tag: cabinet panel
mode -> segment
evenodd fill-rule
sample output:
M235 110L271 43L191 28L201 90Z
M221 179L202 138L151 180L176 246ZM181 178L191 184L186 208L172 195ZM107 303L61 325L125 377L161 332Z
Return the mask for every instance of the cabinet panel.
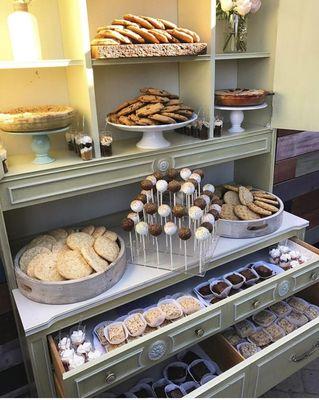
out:
M279 4L277 44L275 61L274 90L276 94L274 97L274 103L273 126L277 128L314 131L319 131L319 121L317 116L318 104L319 80L316 79L319 68L318 46L319 28L317 13L315 12L317 8L317 0L309 0L305 1L295 0L281 0Z

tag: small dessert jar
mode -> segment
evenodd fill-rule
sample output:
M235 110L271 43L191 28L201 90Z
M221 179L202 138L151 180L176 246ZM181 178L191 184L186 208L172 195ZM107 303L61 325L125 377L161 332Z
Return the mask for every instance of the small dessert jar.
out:
M93 157L93 141L91 137L87 135L84 135L79 138L79 143L80 155L82 159L82 160L87 161L92 159Z
M221 137L222 133L223 125L223 121L220 116L216 116L214 123L214 137Z
M100 144L101 156L104 157L108 157L112 156L112 148L113 138L111 132L105 131L100 134Z

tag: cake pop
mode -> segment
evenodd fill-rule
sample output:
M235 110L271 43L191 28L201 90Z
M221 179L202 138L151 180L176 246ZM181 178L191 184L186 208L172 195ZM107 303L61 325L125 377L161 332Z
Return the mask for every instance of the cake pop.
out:
M167 222L164 226L164 232L169 236L170 246L170 262L171 270L173 267L173 261L172 242L172 237L177 231L177 225L172 222Z
M152 201L154 202L154 198L153 189L156 183L157 182L153 183L154 181L147 179L143 179L145 180L142 180L140 185L143 190L150 191ZM154 179L156 179L155 176Z
M199 197L202 198L203 198L206 203L207 206L210 205L210 197L207 195L203 194Z
M136 213L139 213L143 211L143 206L144 208L143 202L139 200L133 200L130 205L132 211Z
M215 221L215 219L213 215L209 213L207 214L205 214L202 219L203 223L206 223L207 222L213 225L214 225Z
M220 205L218 204L213 204L210 206L210 210L215 210L220 214L222 209Z
M204 228L208 229L209 233L211 234L213 231L213 224L212 224L209 222L204 222L199 226L202 227L206 227Z
M153 224L153 219L154 213L155 215L158 210L158 207L156 203L147 203L146 205L145 203L144 209L147 215L151 217L147 219L150 219Z
M134 258L133 255L133 247L132 238L132 234L131 232L133 231L135 224L133 220L129 218L124 218L122 221L121 225L123 230L127 232L129 232L130 248L131 252L131 256L132 262Z
M143 204L146 204L147 202L147 196L145 194L141 193L137 195L134 200L137 200L142 201Z
M145 195L147 200L146 202L147 202L151 201L152 197L151 192L150 190L143 190L142 189L141 194Z
M178 233L180 240L184 241L184 256L185 270L186 272L188 267L187 258L187 248L186 241L190 239L192 235L192 233L190 229L186 227L182 227L181 229L180 227Z
M178 177L179 175L179 174L178 170L173 168L169 168L167 171L167 175L170 180L172 180Z
M193 204L198 207L203 210L205 210L207 203L206 205L206 201L201 197L199 197L195 199Z
M180 177L185 181L190 177L192 173L190 169L188 168L183 168L180 172Z
M144 179L149 180L152 182L153 186L155 186L157 181L156 177L154 175L150 175L148 176Z
M205 178L204 177L204 171L201 169L196 169L192 172L195 173L199 175L200 175L201 179Z
M196 206L193 206L189 208L188 212L190 219L194 221L194 229L196 229L196 221L200 220L202 218L203 214L203 210ZM190 225L190 220L189 223Z
M210 191L206 190L204 190L202 194L203 195L205 195L209 197L210 199L211 202L214 198L214 194Z
M157 265L159 265L159 255L158 240L158 236L160 236L161 235L163 230L161 225L159 224L151 224L149 227L149 233L154 237L155 237L156 248L157 258Z
M191 196L194 194L195 190L195 186L190 182L184 182L181 187L181 191L186 197L186 202L188 209L190 206L191 200Z
M209 192L213 193L215 192L215 188L214 185L210 184L205 184L203 188L204 191L211 191Z
M209 230L205 227L202 226L197 229L195 233L195 239L199 241L200 251L200 261L199 272L201 275L202 271L202 266L203 262L202 258L203 244L210 236Z
M158 204L162 204L163 202L163 193L167 190L168 186L168 183L164 180L160 180L156 182L157 196L157 200Z
M180 191L181 187L181 183L175 180L173 180L168 184L168 188L170 195L170 203L171 201L171 193L173 193L173 201L174 207L176 204L176 193L178 193Z
M146 235L147 237L148 231L148 224L145 222L139 222L136 226L135 228L137 233L142 237L143 248L144 260L145 265L146 263L146 257L145 240Z
M127 218L132 220L134 223L135 226L139 221L139 217L137 213L129 213L127 216Z
M161 224L163 223L162 220L162 218L164 218L164 222L166 225L167 219L167 217L171 214L171 210L170 206L163 204L158 208L158 214L160 215L161 219ZM167 236L165 237L166 242L166 246L168 245L167 240Z
M176 218L178 221L178 227L181 228L182 220L183 217L187 215L187 211L185 207L181 205L176 205L172 210L172 214L173 214L175 218L175 224L176 222ZM181 240L180 242L180 249L181 247Z
M216 204L220 206L222 206L224 204L223 200L222 200L216 196L214 199L213 197L212 204Z
M218 220L220 216L219 212L215 209L211 209L207 212L210 214L213 216L214 216L214 217L216 221Z
M156 181L161 180L164 178L164 174L160 171L155 171L153 174L153 176L158 180Z

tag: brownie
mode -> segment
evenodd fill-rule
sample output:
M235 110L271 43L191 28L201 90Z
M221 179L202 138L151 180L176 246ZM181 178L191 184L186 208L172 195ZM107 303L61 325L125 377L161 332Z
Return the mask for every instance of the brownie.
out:
M156 386L154 389L155 395L156 393L157 398L166 398L165 387L167 385L163 385L161 386Z
M138 391L134 392L134 395L138 398L149 398L150 396L150 392L149 392L144 388L139 389Z
M201 287L198 291L200 294L204 296L211 295L212 293L210 289L210 285L208 283L208 285Z
M265 266L259 266L255 268L255 270L259 275L260 276L264 278L266 278L272 275L272 270Z
M169 368L168 366L167 375L168 379L172 381L179 380L185 377L187 372L186 372L185 368L184 368L180 366L170 366Z
M210 304L214 304L217 303L223 299L218 298L214 297L216 298L212 298L210 301Z
M181 361L187 364L191 364L191 362L195 361L193 360L199 359L199 356L194 353L195 352L189 351L182 357Z
M232 274L227 276L227 280L231 282L234 285L236 285L242 282L243 280L243 278L236 274Z
M192 375L197 382L200 382L203 376L209 373L210 373L210 371L207 367L204 362L200 362L193 366L192 366L190 371Z
M221 294L228 286L225 282L221 281L219 281L219 282L213 285L212 287L212 291L218 294Z
M249 281L253 279L256 279L256 275L249 269L245 269L247 270L240 271L240 274L246 278L246 281Z
M178 388L177 388L167 393L167 397L172 398L182 398L183 396L183 395L182 391Z

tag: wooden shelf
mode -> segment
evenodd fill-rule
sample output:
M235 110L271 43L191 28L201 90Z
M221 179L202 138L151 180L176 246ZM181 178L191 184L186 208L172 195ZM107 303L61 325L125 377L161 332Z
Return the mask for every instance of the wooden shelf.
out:
M252 52L250 53L228 53L216 54L215 59L217 61L238 60L251 59L268 58L270 57L270 53L266 52Z
M0 61L0 69L8 70L21 69L26 69L49 68L62 68L72 66L78 66L83 65L83 60L61 59L51 59L53 60L48 60L28 61L22 62L7 60L9 61Z
M92 60L92 66L103 66L118 65L141 64L167 63L183 62L206 61L211 61L211 54L204 54L206 55L192 56L187 56L167 57L131 58L107 59L100 59Z

